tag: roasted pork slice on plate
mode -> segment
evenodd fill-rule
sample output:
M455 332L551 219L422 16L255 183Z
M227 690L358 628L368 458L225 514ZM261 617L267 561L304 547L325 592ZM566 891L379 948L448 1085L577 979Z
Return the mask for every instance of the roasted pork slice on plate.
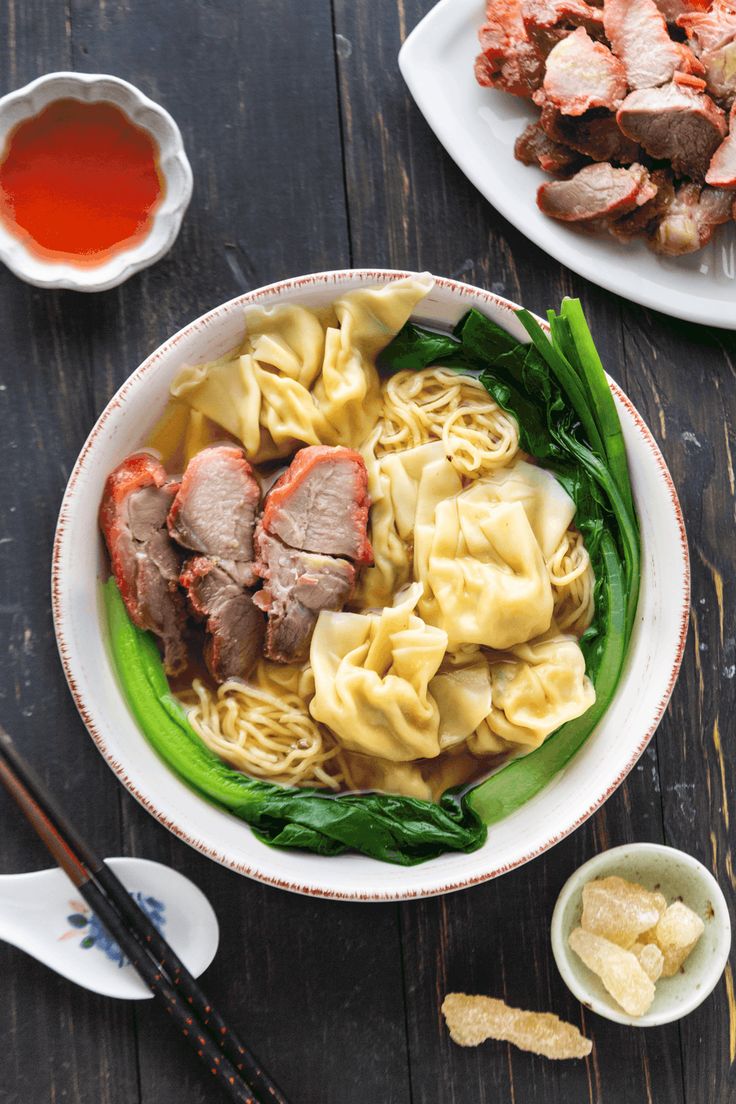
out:
M736 103L734 103L730 115L730 126L729 133L713 155L705 179L707 184L723 188L736 188Z
M592 38L601 38L603 34L603 16L601 8L590 5L584 0L523 0L522 9L522 20L528 37L537 47L542 54L546 55L561 39L566 37L578 27L583 27Z
M688 182L679 187L656 231L653 241L653 249L667 256L679 256L699 250L711 239L716 228L733 218L733 192Z
M712 156L725 136L727 129L724 112L707 95L672 82L662 87L637 90L626 97L617 114L618 123L626 135L639 143L651 157L668 161L676 175L702 180L707 172Z
M642 151L638 144L623 134L618 125L615 115L609 111L594 109L577 116L564 115L549 103L543 108L539 124L550 140L566 146L595 161L612 162L621 165L629 165L641 159Z
M582 26L556 44L547 58L542 88L534 93L534 102L541 106L549 103L564 115L578 116L593 108L604 108L614 112L627 94L627 85L623 65L604 44L593 40Z
M689 72L700 68L687 46L673 40L668 31L665 21L654 0L604 0L604 24L606 36L614 53L623 63L627 83L631 89L643 89L657 87L670 81L678 70Z
M132 621L140 628L154 633L162 640L166 672L171 675L179 674L188 665L184 633L186 617L183 597L179 589L180 556L168 533L166 520L177 487L169 482L167 474L160 462L148 453L137 453L128 457L111 473L106 482L99 516L100 524L109 552L113 574Z
M716 0L712 5L704 2L700 6L702 10L689 10L678 17L677 25L686 31L691 47L701 62L708 92L722 107L728 110L736 98L736 4L731 0Z
M523 19L523 0L489 0L486 9L487 19L478 32L481 50L475 61L475 73L478 83L484 86L497 88L517 96L527 98L541 85L544 73L544 56L528 36Z
M515 158L527 165L536 165L546 172L557 175L565 175L573 173L585 165L585 158L580 152L570 146L555 140L546 133L540 122L534 122L529 124L517 139L514 148Z
M647 202L656 195L656 186L652 184L648 171L642 166L637 164L624 168L615 168L607 163L598 163L585 167L568 180L550 182L542 185L538 193L538 204L544 213L554 218L569 222L590 222L624 215Z
M219 683L235 678L244 679L252 670L260 653L265 631L265 617L254 603L253 592L243 587L239 581L231 575L223 564L205 556L191 557L185 564L181 574L181 583L186 589L190 607L195 616L204 622L207 635L204 651L205 662L214 679Z

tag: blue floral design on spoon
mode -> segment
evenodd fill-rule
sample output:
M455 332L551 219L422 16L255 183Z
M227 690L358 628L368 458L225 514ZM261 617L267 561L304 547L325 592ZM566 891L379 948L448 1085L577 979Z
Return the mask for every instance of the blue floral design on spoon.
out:
M71 928L85 932L79 944L80 948L87 950L94 947L101 951L121 968L127 964L128 960L117 943L108 933L96 915L85 905L77 901L69 901L70 906L76 910L67 916L67 921ZM148 917L160 933L166 925L165 903L153 896L135 891L130 895ZM65 938L74 933L70 931L60 938Z

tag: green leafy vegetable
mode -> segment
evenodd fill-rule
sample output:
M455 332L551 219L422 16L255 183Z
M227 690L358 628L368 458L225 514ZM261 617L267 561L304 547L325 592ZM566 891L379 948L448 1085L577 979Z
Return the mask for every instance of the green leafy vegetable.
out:
M318 790L290 788L252 779L228 766L208 749L192 728L180 703L171 694L154 638L133 625L112 577L104 588L113 660L127 701L142 731L161 758L198 792L248 822L261 840L273 846L301 848L329 856L349 850L359 851L374 858L406 866L420 863L450 850L473 851L484 843L487 831L477 813L451 793L444 794L440 805L407 797L378 794L331 795Z
M554 473L576 503L576 523L585 540L595 575L595 615L581 642L588 674L596 688L596 703L582 716L564 725L537 750L512 762L470 792L465 799L489 825L512 813L541 790L584 743L610 704L619 681L637 610L640 569L640 544L621 427L610 388L578 300L564 300L560 314L549 313L550 337L526 310L517 312L533 343L529 346L514 342L506 332L474 309L455 327L453 348L442 342L443 356L433 363L476 374L494 399L518 421L521 447ZM404 328L395 341L401 350L401 367L419 369L431 363L427 358L432 347L428 331L414 327L412 336ZM393 342L381 356L388 369L393 368Z

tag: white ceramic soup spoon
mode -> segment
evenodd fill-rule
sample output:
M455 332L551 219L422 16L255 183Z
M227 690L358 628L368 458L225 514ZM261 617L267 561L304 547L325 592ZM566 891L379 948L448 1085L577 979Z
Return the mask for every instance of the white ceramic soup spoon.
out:
M0 876L0 939L25 951L69 980L100 994L123 999L144 999L153 996L61 869L54 868L36 872ZM211 905L202 892L186 877L167 866L145 859L122 857L106 860L139 905L148 915L194 977L199 977L213 960L219 941L219 925Z

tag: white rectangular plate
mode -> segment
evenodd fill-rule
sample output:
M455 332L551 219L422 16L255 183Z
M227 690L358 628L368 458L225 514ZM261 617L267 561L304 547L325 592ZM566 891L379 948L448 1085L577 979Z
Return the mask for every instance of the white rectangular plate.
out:
M399 55L400 69L415 101L447 152L490 203L528 238L554 258L595 283L640 304L689 321L736 330L736 226L730 224L717 230L713 243L696 253L680 258L663 258L651 253L641 241L626 246L607 235L590 236L543 216L536 204L536 188L549 176L514 159L514 140L538 111L532 104L502 92L478 86L472 66L479 50L477 32L484 20L484 0L442 0L410 34Z

